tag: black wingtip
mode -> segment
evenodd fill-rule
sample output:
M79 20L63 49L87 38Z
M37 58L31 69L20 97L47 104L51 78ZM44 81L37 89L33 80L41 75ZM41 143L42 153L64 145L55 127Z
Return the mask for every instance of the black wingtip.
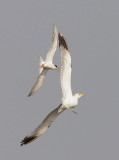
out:
M30 97L31 95L31 93L29 93L27 97Z
M32 96L34 93L33 94L32 89L28 95L28 97Z
M28 137L26 136L21 142L21 146L28 144L35 140L37 137L38 136L33 137L35 136Z
M59 47L62 46L67 50L69 51L69 48L67 43L66 40L62 34L58 33L59 43Z

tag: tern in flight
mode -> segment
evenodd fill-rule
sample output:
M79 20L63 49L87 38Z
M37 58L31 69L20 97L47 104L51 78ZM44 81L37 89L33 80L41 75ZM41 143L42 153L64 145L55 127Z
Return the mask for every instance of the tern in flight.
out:
M28 93L28 97L31 96L38 91L44 82L46 75L49 69L54 70L60 71L59 70L59 69L56 64L55 66L53 63L53 58L57 48L57 43L58 35L56 25L53 26L53 31L52 42L51 47L48 52L46 58L45 62L42 57L38 57L40 58L39 75L36 82L32 88L29 94Z
M38 127L31 133L24 138L21 142L21 146L24 145L25 145L33 141L43 134L51 125L56 118L65 110L68 109L75 113L77 113L71 109L78 105L78 99L83 96L85 95L83 94L78 93L73 95L72 93L71 86L71 68L72 70L71 63L71 58L69 49L65 39L64 36L59 33L58 38L59 36L59 45L61 52L61 85L63 97L62 98L62 102L58 107L48 114L48 115Z

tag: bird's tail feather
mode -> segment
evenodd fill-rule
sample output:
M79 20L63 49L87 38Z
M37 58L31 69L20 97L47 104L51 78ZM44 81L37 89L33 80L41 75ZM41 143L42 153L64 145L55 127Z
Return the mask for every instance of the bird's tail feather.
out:
M40 55L39 57L39 65L41 65L44 61L42 57Z

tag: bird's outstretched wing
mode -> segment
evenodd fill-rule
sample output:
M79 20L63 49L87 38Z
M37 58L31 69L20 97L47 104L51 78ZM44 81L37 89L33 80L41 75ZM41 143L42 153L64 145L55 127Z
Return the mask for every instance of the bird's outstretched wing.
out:
M53 31L52 42L51 47L48 52L46 58L46 62L52 62L53 60L53 58L57 48L57 43L58 35L56 25L53 25Z
M59 106L50 113L47 115L47 116L39 126L30 134L25 137L21 142L21 146L24 145L25 145L33 141L43 134L51 125L53 122L58 116L58 115L62 113L65 109L63 109L59 114L58 111L59 107L60 108L62 104L59 105Z
M36 82L32 88L29 94L28 93L28 97L32 95L37 92L42 85L45 80L46 74L48 70L49 69L43 69L38 77Z
M71 68L72 70L71 65L71 58L69 49L66 41L63 35L59 33L58 35L59 41L59 45L61 52L61 76L60 74L61 82L61 86L62 90L63 98L66 98L68 95L68 97L72 96L71 83Z

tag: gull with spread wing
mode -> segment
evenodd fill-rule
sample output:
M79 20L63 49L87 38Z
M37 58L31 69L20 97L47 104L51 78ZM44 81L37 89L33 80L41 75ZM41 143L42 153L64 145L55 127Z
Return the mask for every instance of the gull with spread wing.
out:
M38 91L44 82L46 75L49 69L54 70L60 71L59 70L59 69L56 64L55 66L53 63L53 58L57 48L57 43L58 35L56 25L53 26L53 31L52 42L51 47L48 52L46 58L45 62L41 56L40 58L39 75L36 82L32 88L29 94L28 93L28 97L32 95Z
M59 45L61 52L61 85L63 97L62 98L62 103L55 109L50 113L48 115L38 127L31 133L24 138L21 142L21 146L24 145L25 145L33 141L43 134L51 125L56 118L64 111L67 109L71 110L72 112L77 113L71 109L78 105L78 99L83 96L85 95L83 94L78 93L74 95L72 95L71 84L71 58L68 46L64 37L59 33Z
M59 45L61 52L61 74L60 76L61 80L62 96L63 94L62 101L62 105L59 109L58 112L60 113L62 110L67 109L68 109L75 113L76 113L75 111L71 110L71 109L78 105L78 99L82 97L82 96L86 96L83 94L77 93L73 95L72 93L71 86L71 72L72 68L71 61L70 51L67 43L63 35L59 33L58 35L59 39Z

